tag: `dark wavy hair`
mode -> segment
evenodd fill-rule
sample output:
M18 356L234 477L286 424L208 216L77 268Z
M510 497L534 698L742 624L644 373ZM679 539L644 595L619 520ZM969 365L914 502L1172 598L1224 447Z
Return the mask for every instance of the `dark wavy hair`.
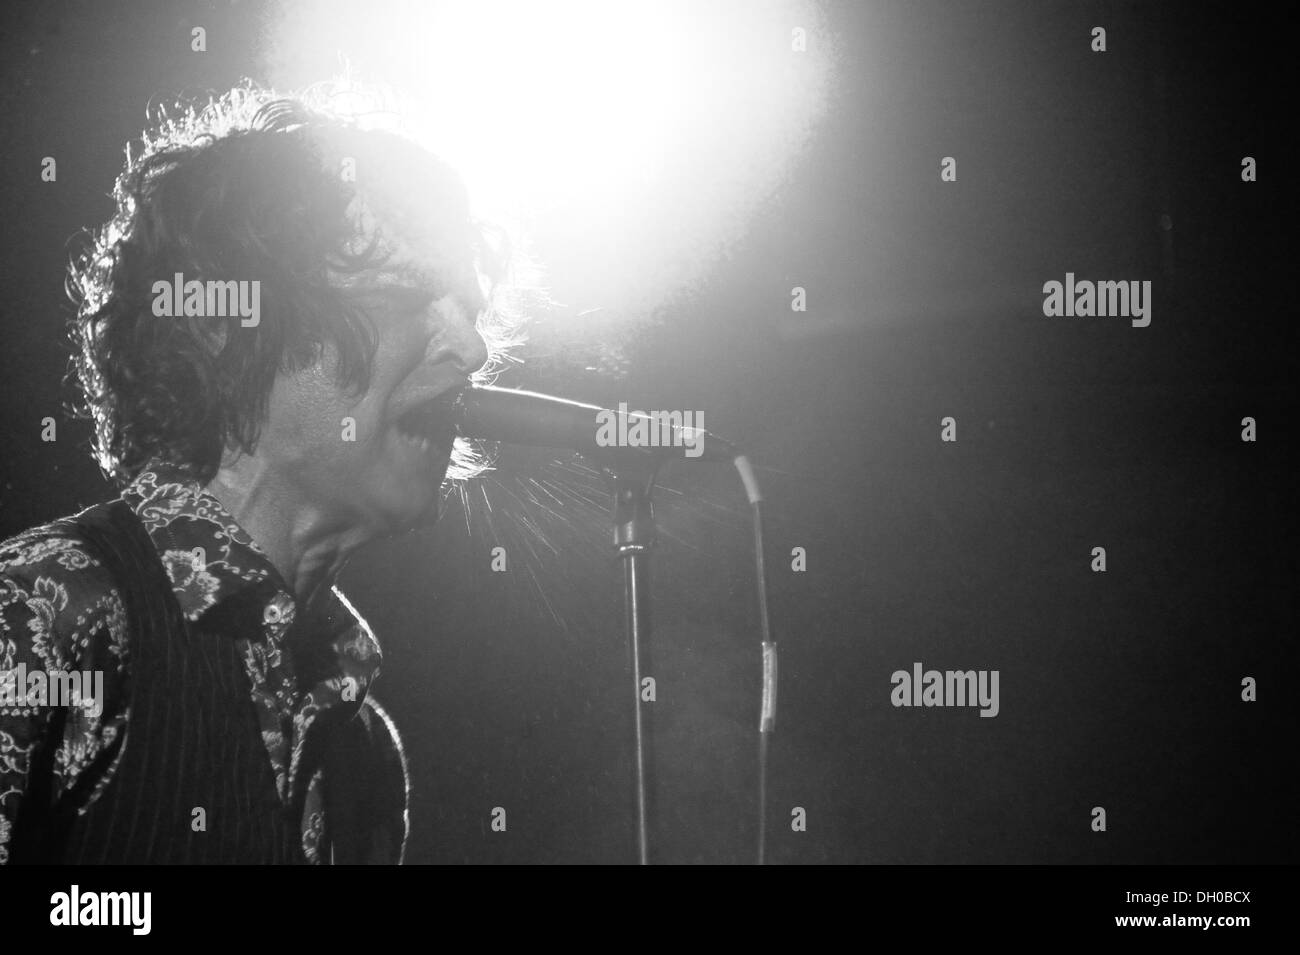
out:
M359 393L368 388L376 339L366 312L330 279L380 266L387 253L378 235L361 236L348 208L358 189L324 159L321 142L343 136L390 137L376 144L385 150L418 148L394 131L367 125L367 117L389 117L380 93L322 84L290 97L246 83L213 100L161 110L135 156L130 148L114 189L115 213L71 264L67 288L77 309L69 330L75 348L69 376L80 392L71 409L93 423L92 454L106 475L124 484L153 459L180 466L203 484L213 479L227 451L254 452L276 374L306 368L319 360L327 343L337 349L339 385ZM462 205L488 307L477 322L492 357L475 379L491 378L518 340L520 317L513 309L510 292L511 246L503 232L469 220L464 190L454 172L424 152L419 174L432 176L458 210ZM255 328L238 329L239 316L156 318L152 311L154 282L177 274L202 281L234 277L261 282L261 321ZM472 477L483 465L474 451L458 440L448 477Z

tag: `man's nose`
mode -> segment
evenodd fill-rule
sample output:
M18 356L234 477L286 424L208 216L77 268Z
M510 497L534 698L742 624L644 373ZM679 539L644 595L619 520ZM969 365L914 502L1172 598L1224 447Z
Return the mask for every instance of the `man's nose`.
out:
M485 341L478 329L475 315L458 302L449 298L441 304L441 328L435 340L433 353L431 359L435 364L445 360L454 362L461 371L467 377L480 369L487 363L489 356Z

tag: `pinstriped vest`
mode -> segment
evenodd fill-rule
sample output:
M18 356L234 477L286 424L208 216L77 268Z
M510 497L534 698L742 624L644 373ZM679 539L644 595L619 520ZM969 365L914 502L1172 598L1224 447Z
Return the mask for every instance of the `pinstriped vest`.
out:
M63 739L65 711L53 713L46 742L33 757L30 788L16 824L11 862L83 864L274 864L303 863L299 820L282 805L251 700L248 677L229 630L206 618L187 623L155 549L141 522L124 502L114 501L85 511L75 519L84 536L120 586L128 621L128 676L129 716L125 733L102 753L73 789L61 795L50 792L54 754ZM91 801L95 783L120 753L115 773L99 797ZM203 809L205 831L195 831L196 809Z

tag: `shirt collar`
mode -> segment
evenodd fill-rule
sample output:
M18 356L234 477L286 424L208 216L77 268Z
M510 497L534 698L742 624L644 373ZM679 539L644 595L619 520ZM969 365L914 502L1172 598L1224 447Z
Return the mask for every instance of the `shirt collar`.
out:
M142 522L158 552L181 609L189 622L210 616L229 617L230 632L264 636L269 646L260 648L269 666L279 664L284 647L295 644L302 672L297 675L310 687L322 682L343 681L350 692L341 694L359 705L381 659L379 644L370 628L336 587L323 609L296 626L299 609L294 596L266 554L214 496L179 467L151 461L123 491L122 497Z

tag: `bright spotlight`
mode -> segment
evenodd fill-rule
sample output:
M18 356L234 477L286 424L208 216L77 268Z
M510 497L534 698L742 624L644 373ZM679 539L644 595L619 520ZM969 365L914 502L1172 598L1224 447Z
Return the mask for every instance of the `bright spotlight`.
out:
M738 232L747 211L769 193L822 111L831 52L828 38L799 53L790 48L794 28L816 33L819 18L808 0L767 4L573 0L554 2L486 0L438 4L395 2L290 2L271 35L272 82L293 88L336 74L344 63L363 79L383 81L407 96L407 125L464 175L477 209L488 217L517 221L544 244L548 259L583 263L572 288L555 288L559 300L622 311L644 311L698 272Z

